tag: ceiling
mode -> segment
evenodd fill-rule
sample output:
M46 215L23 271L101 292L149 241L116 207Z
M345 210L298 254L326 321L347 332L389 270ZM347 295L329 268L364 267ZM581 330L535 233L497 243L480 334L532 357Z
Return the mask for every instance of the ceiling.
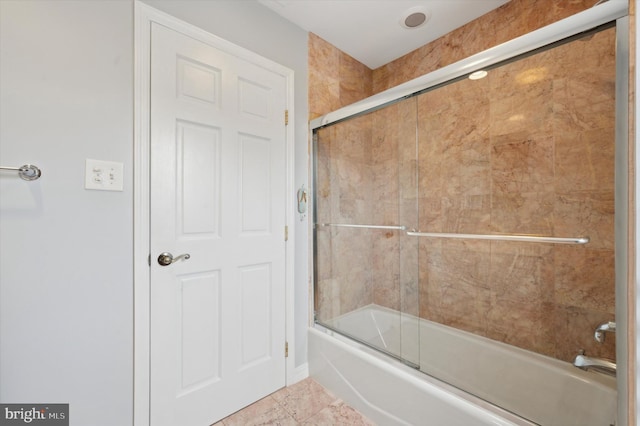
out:
M377 68L426 44L508 2L510 0L257 0L262 4L307 31L312 32L372 69ZM425 23L417 27L409 29L403 25L404 20L411 12L422 12L429 18Z

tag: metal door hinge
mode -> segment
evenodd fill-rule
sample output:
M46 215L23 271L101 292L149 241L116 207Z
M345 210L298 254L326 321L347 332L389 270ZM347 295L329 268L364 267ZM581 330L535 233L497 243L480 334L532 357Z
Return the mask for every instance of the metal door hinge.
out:
M289 357L288 356L288 342L285 342L285 358Z
M288 241L288 226L285 226L285 241Z
M285 110L284 115L285 126L286 125L288 125L289 119L289 114L288 110Z
M151 266L151 256L149 253L148 258L148 266Z

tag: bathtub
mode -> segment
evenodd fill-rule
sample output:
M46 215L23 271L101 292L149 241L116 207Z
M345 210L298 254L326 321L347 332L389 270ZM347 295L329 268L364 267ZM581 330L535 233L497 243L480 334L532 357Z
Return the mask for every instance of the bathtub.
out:
M319 325L309 329L309 368L311 377L349 404L380 425L468 426L494 425L607 426L615 424L617 395L615 379L593 372L585 372L568 363L408 315L375 305L370 305L334 319L325 325L382 348L391 355L387 356L361 343ZM409 362L403 364L392 356L409 356ZM474 395L464 392L455 386L473 389Z

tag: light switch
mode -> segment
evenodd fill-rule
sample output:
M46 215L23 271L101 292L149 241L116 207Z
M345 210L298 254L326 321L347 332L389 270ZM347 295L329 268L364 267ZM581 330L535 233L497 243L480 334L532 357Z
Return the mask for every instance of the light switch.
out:
M90 159L86 159L85 172L85 189L113 191L123 191L123 163L97 160Z

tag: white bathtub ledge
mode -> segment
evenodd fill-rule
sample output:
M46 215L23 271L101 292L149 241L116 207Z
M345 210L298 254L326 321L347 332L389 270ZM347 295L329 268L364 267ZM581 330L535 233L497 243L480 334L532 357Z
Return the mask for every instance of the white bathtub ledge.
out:
M354 345L338 336L332 336L326 332L311 328L309 332L310 376L337 396L375 422L386 425L459 426L533 426L534 424L429 377L408 367L397 361L377 354L358 344Z

